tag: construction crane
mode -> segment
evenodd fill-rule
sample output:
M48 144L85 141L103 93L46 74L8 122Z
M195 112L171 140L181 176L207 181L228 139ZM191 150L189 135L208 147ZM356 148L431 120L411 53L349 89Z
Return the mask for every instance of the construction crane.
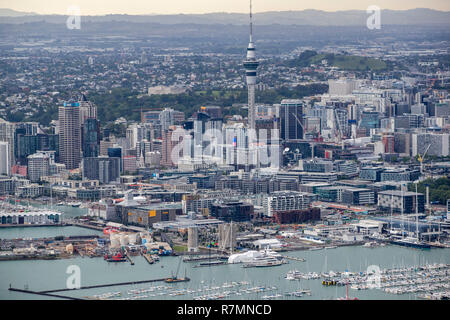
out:
M299 124L301 127L303 131L303 138L305 139L306 130L301 122L298 118L296 114L295 113L291 114L294 116L296 120ZM314 159L314 142L312 141L310 141L311 149L311 159Z
M342 150L346 149L345 148L343 136L341 128L337 114L336 109L334 109L334 114L337 125L337 130L339 134L337 135L338 137L338 143L341 143L342 145Z
M418 154L418 160L420 163L420 173L423 174L423 161L431 145L431 143L430 143L423 154L423 155Z

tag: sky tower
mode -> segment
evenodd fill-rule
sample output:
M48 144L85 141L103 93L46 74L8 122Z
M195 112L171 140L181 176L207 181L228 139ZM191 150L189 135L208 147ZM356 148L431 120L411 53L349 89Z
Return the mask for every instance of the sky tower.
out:
M252 8L252 1L250 0L250 41L247 50L247 55L246 59L243 63L246 70L246 78L248 90L248 127L252 129L256 129L256 118L255 95L256 75L256 71L260 63L256 60L255 49L253 42Z

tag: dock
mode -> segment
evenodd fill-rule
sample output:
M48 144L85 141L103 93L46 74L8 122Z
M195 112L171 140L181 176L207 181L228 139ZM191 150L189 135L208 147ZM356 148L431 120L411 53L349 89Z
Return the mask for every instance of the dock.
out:
M228 258L228 256L221 254L214 254L210 255L204 255L192 256L188 256L183 258L183 262L191 262L208 261L213 259L216 260L227 260Z
M169 278L164 278L160 279L142 280L137 281L133 281L117 283L103 284L87 286L81 286L80 288L76 288L72 289L66 288L50 290L43 291L37 292L40 294L45 293L45 294L49 293L60 292L68 291L81 290L97 288L111 287L116 286L121 286L132 285L148 283L157 282L163 282L167 280Z
M224 261L216 260L215 261L205 262L201 262L200 264L192 266L195 268L200 267L208 267L212 266L223 265L228 264Z
M153 264L154 262L153 257L152 259L151 255L147 254L143 254L144 257L149 264Z
M134 265L134 262L131 258L131 257L128 252L125 252L125 255L127 259L130 263L132 265Z
M11 291L23 293L32 294L37 295L50 297L55 298L73 300L82 300L84 299L72 297L60 295L53 294L44 292L40 292L29 290L21 289L10 287L9 290Z
M299 258L290 256L281 256L285 259L296 261L303 262L307 261L303 258Z

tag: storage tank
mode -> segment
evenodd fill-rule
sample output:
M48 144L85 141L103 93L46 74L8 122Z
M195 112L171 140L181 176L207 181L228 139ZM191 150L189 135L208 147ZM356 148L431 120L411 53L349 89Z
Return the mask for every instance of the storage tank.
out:
M120 244L121 246L125 246L129 244L129 236L126 234L122 234L120 237Z
M120 246L120 235L115 233L111 233L110 236L110 247L113 248L119 248Z
M68 244L65 249L67 253L72 254L73 254L74 248L72 244Z
M137 243L137 239L138 235L137 233L131 233L129 234L128 235L129 243L131 244L135 244Z

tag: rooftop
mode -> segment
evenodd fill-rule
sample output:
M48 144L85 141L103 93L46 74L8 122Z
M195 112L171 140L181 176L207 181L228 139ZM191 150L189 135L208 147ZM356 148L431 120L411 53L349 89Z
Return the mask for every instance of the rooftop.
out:
M388 190L386 191L382 191L378 193L381 194L388 195L399 196L415 196L416 194L415 192L406 191L392 190ZM417 193L418 196L419 195L424 195L421 193Z

